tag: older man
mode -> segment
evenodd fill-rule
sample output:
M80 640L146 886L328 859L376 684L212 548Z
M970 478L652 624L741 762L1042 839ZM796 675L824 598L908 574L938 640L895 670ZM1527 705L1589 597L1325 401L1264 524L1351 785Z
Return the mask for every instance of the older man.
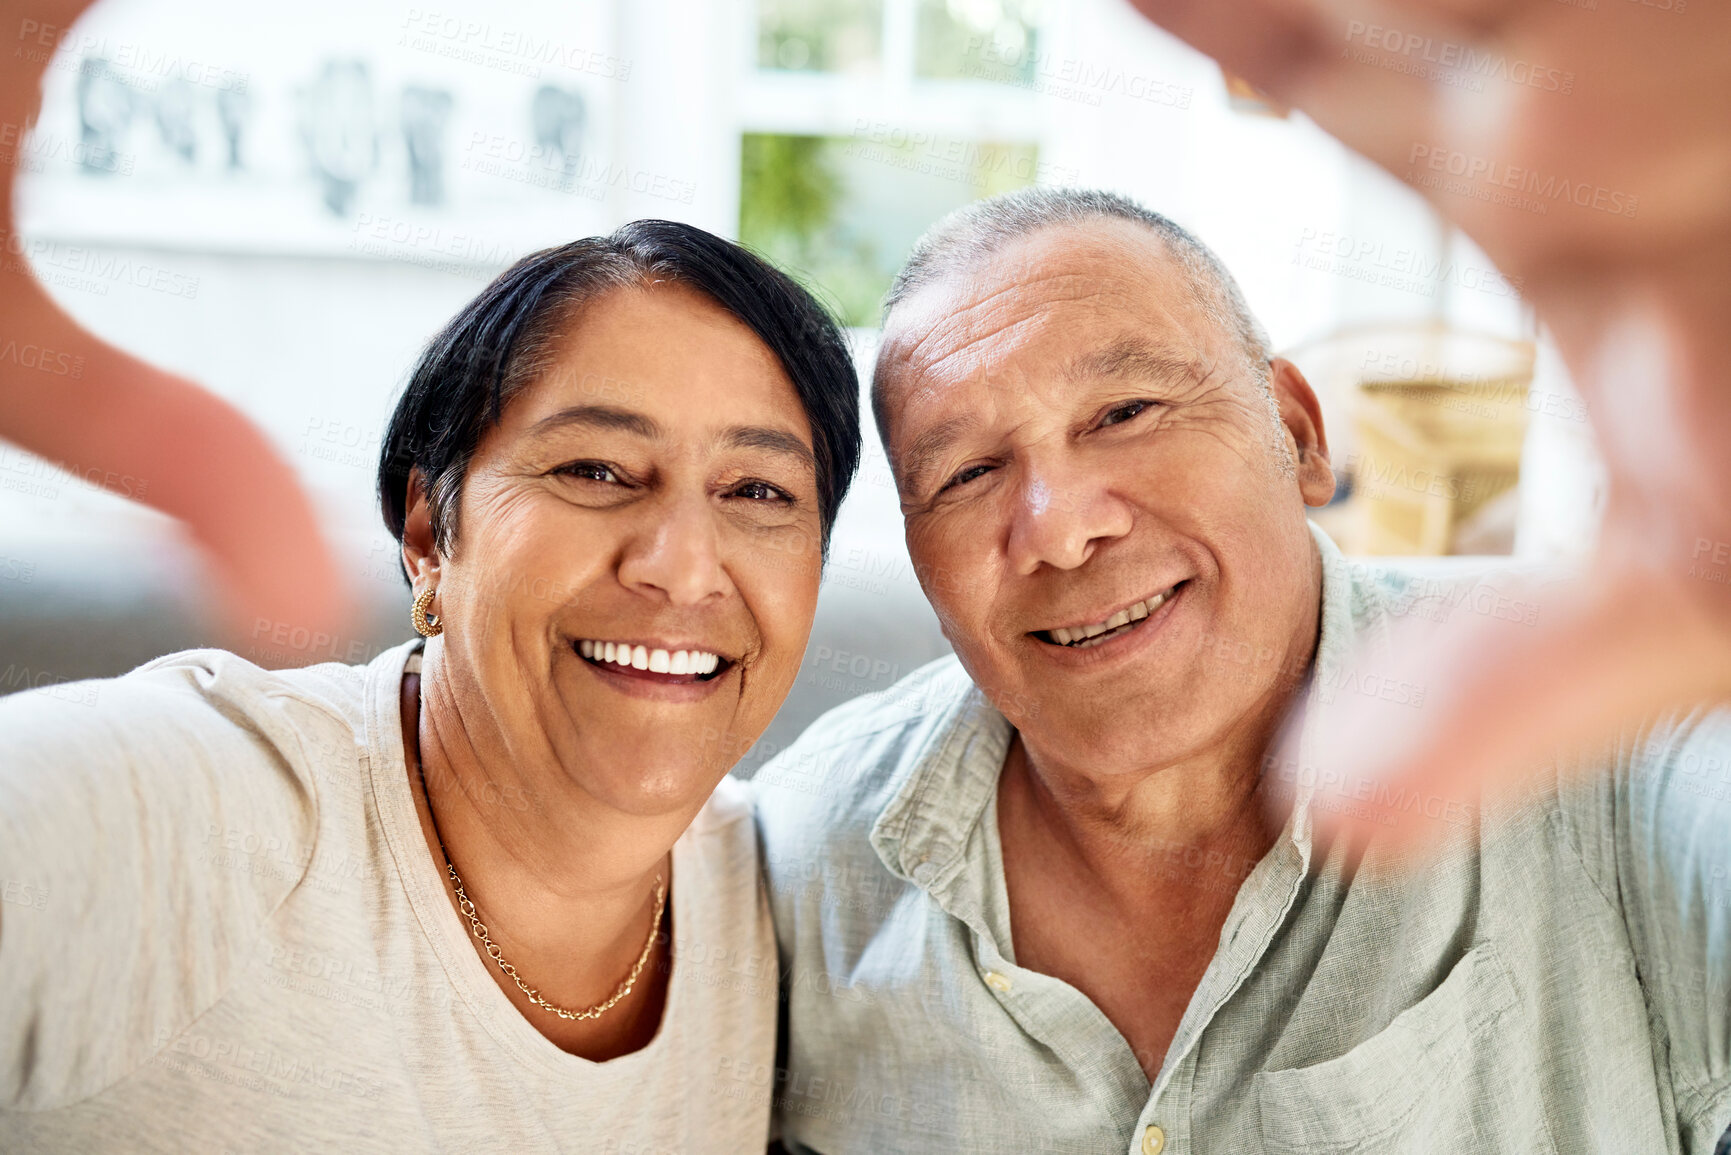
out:
M1166 219L1110 194L1038 190L982 202L938 224L891 289L873 400L900 494L913 563L957 655L827 716L758 776L759 813L784 969L788 1038L774 1087L787 1146L821 1152L1075 1151L1080 1152L1711 1152L1731 1116L1731 779L1724 777L1731 727L1723 715L1686 716L1633 737L1599 766L1483 810L1418 798L1395 808L1429 815L1442 832L1422 871L1317 832L1308 777L1274 751L1283 718L1304 703L1367 692L1351 654L1413 605L1407 580L1350 566L1305 515L1334 491L1318 402L1296 367L1274 357L1231 278L1205 247ZM1424 686L1397 687L1396 706L1423 707Z

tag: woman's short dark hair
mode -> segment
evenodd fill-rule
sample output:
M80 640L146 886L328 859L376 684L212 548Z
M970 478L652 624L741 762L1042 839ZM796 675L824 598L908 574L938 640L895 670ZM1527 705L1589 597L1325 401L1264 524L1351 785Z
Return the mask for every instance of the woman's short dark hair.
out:
M403 537L410 470L419 469L425 480L432 527L439 550L449 556L457 538L457 502L471 459L488 425L499 423L507 403L549 368L560 336L573 324L583 305L610 291L659 282L676 282L703 292L753 331L778 359L794 386L813 436L823 549L862 452L857 375L842 333L827 310L793 280L746 249L693 226L649 218L624 225L609 236L588 238L525 256L494 280L429 343L400 398L381 446L378 485L384 521L397 541Z

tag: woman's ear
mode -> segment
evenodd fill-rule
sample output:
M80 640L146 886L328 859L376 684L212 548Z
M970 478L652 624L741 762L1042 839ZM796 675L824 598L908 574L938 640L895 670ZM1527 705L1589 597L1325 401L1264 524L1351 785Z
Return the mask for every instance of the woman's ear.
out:
M1319 401L1307 380L1292 362L1278 357L1270 360L1270 387L1277 403L1286 433L1291 440L1300 492L1306 505L1316 508L1328 504L1335 492L1335 475L1329 460L1326 435Z
M417 467L410 470L406 491L404 524L401 544L403 565L411 585L417 589L428 587L436 588L439 579L440 561L435 542L424 475Z

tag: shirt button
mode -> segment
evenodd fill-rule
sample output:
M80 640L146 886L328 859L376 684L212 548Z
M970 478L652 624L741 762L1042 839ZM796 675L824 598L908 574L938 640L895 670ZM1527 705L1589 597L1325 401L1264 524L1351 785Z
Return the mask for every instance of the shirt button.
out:
M1005 993L1011 990L1012 982L1007 976L995 971L987 971L984 976L985 984L996 992Z
M1141 1144L1142 1155L1160 1155L1165 1145L1165 1137L1163 1129L1157 1125L1149 1125L1143 1132Z

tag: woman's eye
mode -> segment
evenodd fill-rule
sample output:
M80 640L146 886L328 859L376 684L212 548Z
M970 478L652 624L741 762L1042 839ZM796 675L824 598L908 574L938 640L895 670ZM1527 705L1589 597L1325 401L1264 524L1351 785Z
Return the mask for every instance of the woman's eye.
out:
M732 495L755 501L789 501L792 499L785 492L765 482L759 481L749 481L735 488Z
M1151 402L1143 400L1137 400L1113 409L1104 416L1101 421L1101 426L1107 426L1127 421L1151 406Z
M607 483L617 483L621 480L611 467L598 462L582 461L562 466L554 472L561 474Z
M960 471L941 487L940 492L965 484L990 471L990 467L986 465L977 465L967 467Z

